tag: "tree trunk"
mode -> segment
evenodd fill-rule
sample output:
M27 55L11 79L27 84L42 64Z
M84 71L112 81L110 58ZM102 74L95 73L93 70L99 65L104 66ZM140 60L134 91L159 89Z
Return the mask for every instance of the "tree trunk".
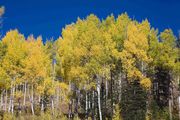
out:
M91 107L91 92L89 92L88 97L88 106L89 104L88 108L90 111Z
M2 110L3 106L3 102L4 100L3 99L4 89L1 94L1 99L0 110Z
M41 112L44 112L44 100L40 95L41 99L40 97L41 101Z
M33 98L34 100L33 95L33 84L32 87L31 100L30 99L31 103L31 109L33 116L34 114L34 103Z
M105 88L105 95L106 93L105 98L105 109L107 112L107 106L108 94L108 81L106 79Z
M19 97L18 102L18 113L21 113L21 101Z
M172 120L172 102L170 98L169 101L169 120Z
M101 101L100 96L101 98L100 91L100 79L98 75L97 78L97 87L98 97L98 101L99 115L99 119L102 120L102 116L101 107Z
M72 99L71 99L69 104L69 108L68 117L70 120L72 117Z
M25 108L26 102L26 96L27 86L27 82L25 82L24 85L24 97L23 104Z
M75 106L74 108L75 114L79 115L78 114L78 109L79 97L80 97L79 94L79 89L76 89L76 93L75 102Z
M178 98L178 102L179 114L179 120L180 120L180 95Z
M173 98L172 93L172 88L168 88L170 89L170 91L169 104L169 120L172 120L172 96ZM171 85L170 84L170 86L171 86Z
M60 108L59 107L59 95L60 91L59 93L60 90L58 86L57 90L56 101L56 109Z
M12 90L13 92L12 88L13 89L12 85L12 81L11 80L11 85L10 96L9 105L8 112L12 111L11 110L12 102Z
M144 64L142 60L141 65L141 72L144 73Z
M4 111L8 110L7 109L7 96L8 98L7 93L7 89L5 89L5 95L6 93L5 98L5 102Z
M51 105L52 113L54 116L54 103L53 96L51 96Z
M113 74L111 69L110 74L111 83L110 87L111 101L111 118L113 115L114 110L113 106L114 102L114 98L112 97L114 97L113 92Z
M88 115L88 101L87 90L86 92L86 104L85 108L86 116L86 120L88 118L87 113Z
M12 99L12 105L11 103L12 107L11 105L12 109L11 107L11 112L14 113L14 96L15 90L15 86L13 86Z
M95 114L94 116L95 112L95 93L93 89L92 98L92 120L96 119L95 118Z

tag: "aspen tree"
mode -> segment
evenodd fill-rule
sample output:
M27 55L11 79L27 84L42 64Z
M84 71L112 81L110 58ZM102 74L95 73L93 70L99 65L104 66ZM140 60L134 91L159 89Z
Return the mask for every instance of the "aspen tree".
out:
M11 80L11 90L9 105L8 111L13 113L14 111L14 103L15 97L14 99L16 83L16 79L20 79L22 78L23 68L23 61L25 57L25 50L23 46L25 41L25 40L24 36L20 34L17 30L13 30L8 32L7 32L6 36L2 39L2 44L5 46L6 50L5 55L2 61L2 65L3 69L4 69Z

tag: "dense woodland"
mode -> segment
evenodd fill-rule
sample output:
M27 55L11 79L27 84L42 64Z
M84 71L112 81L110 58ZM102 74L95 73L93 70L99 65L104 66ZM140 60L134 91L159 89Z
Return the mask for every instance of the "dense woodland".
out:
M0 118L6 120L34 120L52 120L50 119L58 120L119 120L180 120L180 94L179 90L180 74L180 39L174 35L171 29L166 29L160 33L155 27L154 29L146 19L140 22L130 18L126 13L119 15L116 19L112 14L105 19L101 20L96 16L92 14L84 19L78 18L76 22L66 26L62 31L62 35L56 40L46 40L45 44L40 36L36 38L31 35L26 38L16 30L10 30L5 36L1 37L0 46ZM0 10L1 20L4 10Z

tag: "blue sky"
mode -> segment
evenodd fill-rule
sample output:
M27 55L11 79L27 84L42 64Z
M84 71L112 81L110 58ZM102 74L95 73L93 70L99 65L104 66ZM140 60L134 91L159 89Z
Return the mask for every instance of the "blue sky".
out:
M158 28L160 32L161 31L166 28L171 28L177 36L180 29L180 0L0 0L0 5L5 6L6 12L4 16L3 29L3 34L5 34L8 30L17 28L26 37L31 34L34 34L34 36L42 35L43 39L48 39L52 38L57 39L61 34L61 30L66 25L76 21L77 17L84 18L91 13L95 14L101 19L105 19L108 15L113 14L117 17L121 13L127 12L130 17L139 21L141 21L146 18L150 21L152 27Z

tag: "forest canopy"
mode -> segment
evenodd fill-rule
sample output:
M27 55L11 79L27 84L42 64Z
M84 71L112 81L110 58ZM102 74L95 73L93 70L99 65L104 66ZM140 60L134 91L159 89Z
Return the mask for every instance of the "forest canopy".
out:
M174 120L179 119L180 113L179 92L180 70L180 40L174 34L171 29L165 29L162 33L152 27L147 19L140 22L130 18L126 12L115 18L112 14L105 19L101 20L96 16L92 14L83 19L78 18L76 22L65 27L62 31L62 35L56 40L47 40L44 44L41 36L36 38L32 35L26 38L17 29L8 31L4 37L0 41L0 102L1 118L8 119L31 119L32 117L35 119L82 119L103 120L107 119L120 120ZM1 9L0 16L4 14L4 8Z

